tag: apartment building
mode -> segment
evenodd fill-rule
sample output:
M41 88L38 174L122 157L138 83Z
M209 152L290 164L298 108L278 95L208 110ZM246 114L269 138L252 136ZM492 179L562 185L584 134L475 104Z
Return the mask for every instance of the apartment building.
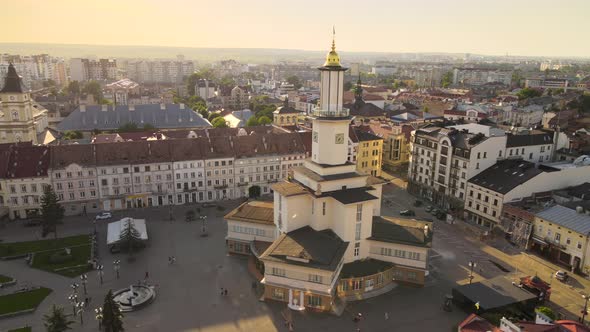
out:
M356 159L357 171L364 174L369 174L376 177L381 176L382 168L383 146L383 138L380 137L369 132L362 131L355 128L353 129L354 135L358 141L357 146Z
M53 80L59 86L65 86L68 82L66 64L62 58L52 57L47 54L43 54L26 56L5 54L0 54L0 77L4 77L8 72L8 68L12 64L20 75L25 85L30 88L34 89L42 87L42 81ZM0 81L0 88L3 86Z
M194 63L192 61L180 60L135 60L127 62L127 77L139 83L182 83L184 78L194 73L195 71Z
M176 202L193 203L201 202L205 201L206 193L206 183L205 159L207 155L206 146L203 140L177 140L169 153L171 153L172 166L174 174L174 187ZM162 184L155 189L159 192L164 192L168 189L168 185ZM163 203L158 202L159 206Z
M519 159L506 159L498 162L472 178L468 181L467 190L468 194L465 200L465 215L467 220L475 224L488 228L501 224L501 217L503 213L503 207L505 203L521 200L536 193L565 188L577 184L590 181L590 166L582 163L577 164L565 162L541 164L537 167L534 163Z
M486 136L481 133L474 134L464 130L460 131L452 128L426 127L413 132L410 145L411 152L410 159L410 165L408 169L408 190L414 193L432 200L436 205L446 208L462 208L466 195L467 180L494 164L497 158L502 158L506 144L506 136Z
M72 58L70 61L70 79L81 82L91 80L104 81L115 80L118 78L117 63L115 59L101 59L95 60L80 58Z
M453 73L453 85L482 85L487 83L498 82L507 85L511 85L513 71L509 70L492 69L482 68L454 68Z
M249 88L241 86L236 86L231 89L228 107L234 110L241 110L249 107L250 97Z
M542 123L544 111L543 106L539 105L528 105L523 107L507 107L503 109L502 116L502 121L507 123L513 126L530 128L531 127L535 127Z

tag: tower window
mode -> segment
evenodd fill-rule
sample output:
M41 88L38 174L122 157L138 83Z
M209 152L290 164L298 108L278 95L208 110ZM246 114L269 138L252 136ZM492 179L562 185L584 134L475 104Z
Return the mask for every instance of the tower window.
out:
M326 213L326 202L322 202L322 215L324 215L325 217Z

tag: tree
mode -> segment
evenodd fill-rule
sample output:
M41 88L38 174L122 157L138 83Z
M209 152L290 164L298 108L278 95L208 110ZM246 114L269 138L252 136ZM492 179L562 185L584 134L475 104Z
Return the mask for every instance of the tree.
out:
M453 80L453 73L450 71L444 74L442 78L441 84L443 88L446 88L452 84Z
M530 88L522 88L517 94L519 100L522 100L530 98L537 97L542 95L542 91L536 89Z
M52 308L50 313L43 315L44 325L46 328L47 332L62 332L73 329L70 326L75 322L69 319L69 315L65 313L63 308L53 304Z
M259 125L257 118L254 116L253 116L249 118L246 124L246 126L255 126Z
M206 110L201 110L197 112L204 118L207 119L209 117L210 113Z
M352 89L353 85L353 83L349 81L350 82L345 82L344 85L344 91L350 91Z
M143 245L139 231L136 229L134 224L131 219L127 219L126 224L125 222L124 228L121 232L120 237L120 242L125 246L131 256L135 248L141 248Z
M272 121L269 117L265 116L262 116L258 118L258 124L261 125L267 125L272 123Z
M81 131L66 131L65 133L64 131L64 135L62 138L66 140L80 139L83 138L83 135Z
M210 113L208 117L209 122L210 121L212 121L216 118L221 116L221 114L217 112L215 113Z
M543 314L553 320L555 320L557 317L553 310L551 308L543 306L539 307L537 307L535 311L539 312Z
M213 127L216 128L227 128L229 127L225 119L221 117L217 117L211 122Z
M103 305L103 313L102 326L105 332L123 332L124 330L122 318L123 318L123 315L118 304L114 302L112 291L110 289L105 298Z
M134 123L128 122L124 124L117 129L117 132L121 133L128 132L134 132L139 130L139 128L136 123Z
M69 83L67 89L68 93L69 93L76 96L80 95L81 89L79 81L74 80Z
M102 89L100 85L97 81L92 80L87 83L84 87L83 92L89 94L93 95L96 102L100 103L103 99Z
M219 84L223 86L235 87L236 83L234 79L231 75L227 74L228 75L223 76L220 81Z
M144 124L142 129L147 131L150 130L154 130L156 129L153 125L149 123L146 123Z
M255 199L259 197L261 194L261 190L260 186L254 185L248 188L248 192L249 198Z
M58 198L56 194L53 190L51 186L46 186L44 192L43 196L41 198L42 227L42 236L44 237L53 231L55 239L57 239L57 225L61 223L63 219L64 213L64 209L59 203Z
M286 81L289 83L294 85L295 89L298 89L302 87L302 84L298 76L294 75L292 75L288 77L287 76Z

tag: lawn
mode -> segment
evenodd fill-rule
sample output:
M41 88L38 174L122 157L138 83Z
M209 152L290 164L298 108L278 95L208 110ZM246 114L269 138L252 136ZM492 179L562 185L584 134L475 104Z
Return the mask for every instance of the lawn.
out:
M87 263L90 258L91 245L76 247L69 248L71 249L71 257L65 261L61 262L52 262L51 257L57 252L63 251L65 249L59 249L51 251L47 251L35 254L32 267L50 272L59 274L70 277L74 277L90 270L90 265ZM62 269L70 266L75 267L71 269ZM86 265L83 267L76 267L79 265ZM58 271L55 269L61 269Z
M7 331L9 332L30 332L32 331L31 327L25 327L21 328L12 330Z
M13 280L13 278L2 275L0 275L0 284L8 282Z
M89 235L77 235L79 236L74 236L55 239L22 242L10 243L0 243L0 257L24 255L30 253L67 247L85 244L89 243Z
M41 287L37 289L0 296L0 315L16 312L29 309L34 309L51 293L51 289Z

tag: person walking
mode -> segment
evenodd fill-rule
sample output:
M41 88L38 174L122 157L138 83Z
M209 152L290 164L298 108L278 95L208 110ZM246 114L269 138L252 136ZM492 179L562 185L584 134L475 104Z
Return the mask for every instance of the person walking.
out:
M224 291L224 295L227 296L228 295L228 291L226 288Z
M224 293L224 288L222 286L221 290L221 293L220 293L223 297Z
M149 272L147 271L146 270L144 279L146 279L146 281L149 277Z

